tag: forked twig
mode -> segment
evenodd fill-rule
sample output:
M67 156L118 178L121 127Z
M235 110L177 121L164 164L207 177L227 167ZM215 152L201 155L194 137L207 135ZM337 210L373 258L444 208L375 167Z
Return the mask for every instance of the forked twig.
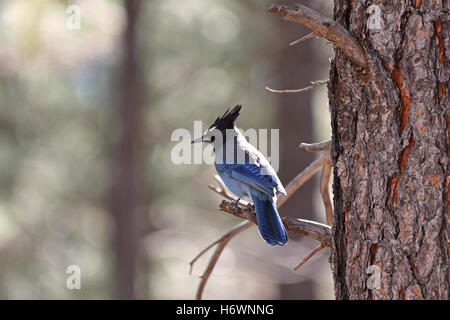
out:
M304 88L296 89L288 89L282 90L272 89L266 86L265 89L270 92L275 93L283 94L286 93L301 93L312 89L317 87L328 83L329 82L329 78L328 80L322 80L312 81L310 86Z
M328 140L328 141L310 144L305 143L301 143L299 146L300 149L309 152L317 152L321 151L330 150L331 148L331 140Z
M282 217L282 221L287 231L302 234L320 242L327 247L331 246L331 230L330 226L313 221L290 217ZM240 207L236 210L234 203L226 200L223 200L219 207L220 210L228 213L240 218L248 220L254 224L257 224L256 214L253 205L250 204L244 207Z
M230 240L237 234L253 225L254 224L248 221L244 221L234 227L225 234L211 245L200 253L196 258L190 262L191 268L192 270L192 266L199 257L211 247L218 242L218 246L215 251L203 275L202 275L200 283L197 291L196 298L198 300L200 300L206 283L216 264L216 262L220 256L223 250ZM214 263L210 262L214 261Z
M293 194L317 172L318 172L323 165L330 159L330 153L325 151L322 155L311 163L300 173L293 179L289 183L286 187L287 194L286 196L282 195L279 196L277 202L277 207L279 207L290 198Z
M367 58L359 42L351 35L347 29L337 22L310 8L300 4L297 4L293 6L274 4L270 4L266 9L270 12L278 14L285 20L301 24L309 28L318 36L324 37L330 41L337 47L355 64L365 68L368 66Z
M301 261L298 265L293 268L296 270L297 270L302 266L311 258L317 253L325 247L322 243L321 245L320 245L316 248Z
M289 42L289 46L293 46L301 43L314 37L315 36L314 32L312 32L308 34L290 43Z

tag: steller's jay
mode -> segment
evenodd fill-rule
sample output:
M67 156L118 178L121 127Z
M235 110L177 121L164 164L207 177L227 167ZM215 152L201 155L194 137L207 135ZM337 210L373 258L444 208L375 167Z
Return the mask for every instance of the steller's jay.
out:
M270 245L284 245L288 240L288 236L276 208L276 195L280 193L285 195L286 192L275 172L264 155L248 142L234 124L235 120L239 116L242 105L236 105L231 111L227 110L223 116L217 118L202 137L194 139L191 143L202 142L213 143L215 155L215 166L218 174L226 185L238 198L235 203L237 207L239 201L244 195L253 201L260 233L264 240Z

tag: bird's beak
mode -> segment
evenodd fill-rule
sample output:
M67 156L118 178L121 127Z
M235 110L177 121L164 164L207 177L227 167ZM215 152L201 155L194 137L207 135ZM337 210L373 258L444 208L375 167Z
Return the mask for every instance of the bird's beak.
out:
M204 141L203 136L200 137L195 139L191 141L191 144L195 143L202 142Z

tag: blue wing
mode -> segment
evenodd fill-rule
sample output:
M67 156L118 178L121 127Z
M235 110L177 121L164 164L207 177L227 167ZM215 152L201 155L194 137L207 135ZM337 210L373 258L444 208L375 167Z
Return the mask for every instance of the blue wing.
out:
M262 168L259 164L245 163L243 164L216 164L216 168L219 173L225 173L232 179L246 185L252 189L256 190L265 194L270 197L273 197L277 188L279 184L278 178L271 175L261 174Z
M251 145L242 136L242 141L234 140L234 154L236 154L238 149L245 152L245 163L238 163L234 157L232 163L226 161L226 159L221 163L215 163L219 175L225 174L225 180L232 180L231 183L236 182L241 184L270 197L274 197L276 193L287 194L280 181L271 165L259 151Z
M246 185L253 189L257 190L266 194L272 198L275 194L273 189L277 187L278 183L271 175L265 175L261 174L261 167L255 164L248 164L233 165L231 169L231 177L236 180Z

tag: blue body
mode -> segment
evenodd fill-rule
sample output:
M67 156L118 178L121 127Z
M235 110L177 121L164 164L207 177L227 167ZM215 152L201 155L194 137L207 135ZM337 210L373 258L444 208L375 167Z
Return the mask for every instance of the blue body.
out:
M255 207L257 220L260 233L264 240L270 245L284 245L288 240L288 236L286 231L277 211L275 201L275 196L277 192L285 193L284 189L279 180L275 172L263 155L246 141L244 143L241 138L239 146L235 143L235 147L245 149L245 154L250 154L253 161L246 161L240 164L235 161L231 163L215 163L216 169L219 175L227 187L239 198L246 196L251 199Z

